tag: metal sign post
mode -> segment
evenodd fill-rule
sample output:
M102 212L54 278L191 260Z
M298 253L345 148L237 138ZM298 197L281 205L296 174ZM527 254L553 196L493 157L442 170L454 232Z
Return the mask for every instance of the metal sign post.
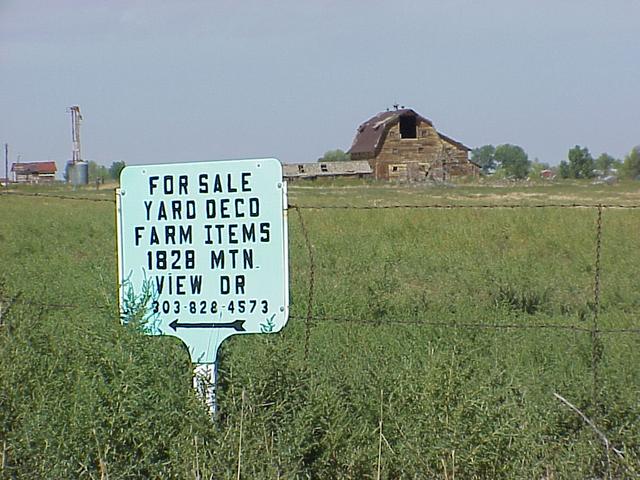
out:
M216 358L219 345L231 335L253 333L275 333L282 329L288 319L288 257L286 211L286 185L283 181L281 163L275 159L257 159L124 167L117 197L118 261L120 308L123 323L136 323L148 335L171 335L180 338L187 346L196 369L194 384L215 413Z
M194 367L193 386L196 393L204 402L208 408L212 417L215 417L217 413L217 401L216 397L217 387L217 362L212 364L196 364Z
M8 151L8 147L9 149L8 143L4 143L4 150L5 156L4 154L5 160L5 188L8 189L10 181L9 180L8 159L9 154Z

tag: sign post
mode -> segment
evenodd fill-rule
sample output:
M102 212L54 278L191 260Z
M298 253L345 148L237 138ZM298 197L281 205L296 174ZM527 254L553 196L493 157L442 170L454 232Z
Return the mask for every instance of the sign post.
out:
M216 357L220 344L232 334L275 333L282 329L288 318L288 256L286 210L286 185L283 181L281 163L275 159L258 159L136 166L125 167L121 174L120 188L117 193L117 218L119 291L121 316L123 323L135 323L148 335L170 335L180 338L187 347L196 368L194 384L202 393L214 414L215 410Z

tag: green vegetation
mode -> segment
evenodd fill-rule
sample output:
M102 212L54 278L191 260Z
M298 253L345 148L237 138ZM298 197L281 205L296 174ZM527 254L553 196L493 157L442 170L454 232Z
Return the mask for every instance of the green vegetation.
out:
M234 336L221 347L219 416L213 424L192 390L188 352L173 338L148 338L131 326L120 326L117 313L114 204L105 192L54 191L50 194L81 195L99 202L0 194L0 301L3 305L0 332L0 447L4 461L0 478L236 478L239 463L243 478L376 478L379 465L382 478L605 478L632 478L640 472L640 335L636 333L591 333L596 309L594 298L597 208L408 209L317 209L313 206L615 204L640 204L637 183L593 186L577 181L563 185L432 188L390 185L290 186L290 211L291 319L281 334ZM597 319L600 330L639 329L637 274L640 270L640 210L606 208L603 212L600 302ZM599 436L553 394L559 393L592 419L624 457L606 453ZM311 265L302 217L314 259L312 323L306 326Z
M550 169L550 165L544 162L540 162L535 158L530 164L529 174L529 178L536 179L542 179L542 171Z
M610 155L606 153L602 153L594 162L596 168L601 171L603 175L609 175L612 169L619 169L623 163L621 162Z
M109 168L92 160L88 162L88 181L93 184L97 181L103 183L108 180L119 180L120 171L125 167L125 163L120 161L113 162ZM69 181L69 165L67 162L64 167L63 178L65 181Z
M492 145L487 145L474 149L471 155L471 159L482 168L483 173L490 174L497 168L497 176L501 178L508 177L516 179L523 179L527 177L531 168L531 163L525 151L519 146L508 144L503 144L496 147Z
M114 180L119 181L120 175L120 173L125 166L126 166L125 162L121 161L117 161L112 163L108 170L110 177Z
M490 174L496 169L498 165L495 158L495 147L492 145L485 145L480 147L473 149L471 153L471 160L475 163L480 166L484 174Z
M521 147L515 145L505 144L496 147L495 156L496 161L505 172L506 176L518 179L522 179L527 177L530 169L530 162L526 153Z
M594 173L595 163L589 151L586 147L581 147L577 145L568 151L568 161L562 161L558 167L560 178L572 178L576 179L585 178L594 178ZM608 163L608 158L601 158L602 163Z
M323 157L319 158L317 162L328 162L345 161L349 161L351 158L350 154L347 153L340 149L330 150L324 153Z
M108 168L93 161L89 161L88 172L89 181L93 183L98 180L104 183L105 180L109 179L118 181L121 170L126 166L124 162L120 161L112 162L111 166Z
M107 168L103 165L98 164L94 161L88 161L88 178L90 182L94 182L99 181L104 182L109 176L109 172Z
M634 147L631 151L626 157L622 165L622 173L625 178L636 179L640 178L640 147Z

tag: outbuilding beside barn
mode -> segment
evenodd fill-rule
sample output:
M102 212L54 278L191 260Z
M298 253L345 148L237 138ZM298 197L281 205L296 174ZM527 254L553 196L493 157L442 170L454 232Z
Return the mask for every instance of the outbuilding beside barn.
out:
M319 178L366 178L372 176L372 169L367 161L336 161L332 162L299 163L293 164L283 164L283 177L288 180L293 180L302 179L313 180Z
M14 176L14 181L17 183L29 183L33 184L50 183L54 181L57 170L56 162L50 161L46 161L44 162L36 162L16 163L12 164L11 170Z

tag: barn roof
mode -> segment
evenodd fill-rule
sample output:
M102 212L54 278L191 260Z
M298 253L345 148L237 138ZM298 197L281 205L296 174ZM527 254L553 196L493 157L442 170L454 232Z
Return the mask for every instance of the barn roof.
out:
M372 170L367 160L361 161L347 161L325 162L307 163L287 164L283 164L283 176L286 178L298 178L315 177L345 175L372 174Z
M44 162L38 162L16 163L12 164L11 171L20 174L55 174L57 170L56 162L52 161L48 161Z
M359 126L349 153L354 154L367 154L374 157L381 147L387 132L391 126L399 122L400 116L412 116L421 121L433 127L433 123L428 119L419 114L412 109L400 109L379 113ZM438 132L441 139L458 147L468 151L472 149L456 141L449 137Z

